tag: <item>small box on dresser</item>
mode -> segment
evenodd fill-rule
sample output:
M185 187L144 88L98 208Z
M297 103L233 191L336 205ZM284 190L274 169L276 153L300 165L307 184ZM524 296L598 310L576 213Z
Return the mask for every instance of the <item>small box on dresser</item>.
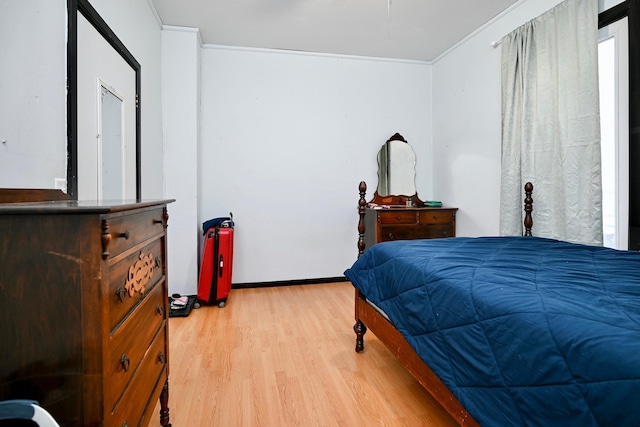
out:
M168 396L169 355L168 351L167 206L172 200L108 203L63 201L0 204L0 290L4 306L0 313L0 332L4 342L0 376L0 400L21 398L36 399L63 426L146 426L152 418L157 398L161 402L160 425L169 425Z

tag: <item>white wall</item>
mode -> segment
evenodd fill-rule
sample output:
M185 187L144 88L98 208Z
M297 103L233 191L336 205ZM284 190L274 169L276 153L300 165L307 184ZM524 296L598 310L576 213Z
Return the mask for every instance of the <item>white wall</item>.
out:
M168 252L170 269L169 292L190 295L197 294L199 229L198 218L198 155L200 100L200 59L201 43L198 31L194 29L174 27L164 27L162 32L163 104L165 157L164 166L165 197L177 200L169 206L170 216L168 231Z
M67 9L65 0L32 0L30 1L5 1L0 4L0 187L22 188L54 188L56 178L66 179L67 138L66 73L66 31Z
M599 12L605 11L606 10L616 5L624 2L626 0L598 0Z
M501 161L501 76L500 67L501 47L494 48L490 45L526 22L540 15L561 2L557 0L528 0L519 2L439 58L433 64L433 129L434 189L435 197L445 200L448 204L459 208L457 219L457 235L465 236L497 235L499 230L500 173ZM600 11L620 2L620 0L600 0Z
M358 182L365 179L372 188L377 184L376 154L381 145L395 132L400 132L415 148L418 161L417 190L424 199L431 198L431 66L421 62L386 61L375 59L263 50L239 49L205 46L202 53L202 95L200 173L201 199L199 222L233 212L236 223L236 242L233 283L245 283L337 277L356 259ZM372 197L374 187L367 194Z

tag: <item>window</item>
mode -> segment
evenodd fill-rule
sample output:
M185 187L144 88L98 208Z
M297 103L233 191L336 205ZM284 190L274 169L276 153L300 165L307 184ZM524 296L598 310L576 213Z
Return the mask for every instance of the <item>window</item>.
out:
M604 246L621 249L629 249L629 133L628 115L629 105L628 69L628 30L627 17L600 29L599 38L600 113L601 117L603 210L603 224Z

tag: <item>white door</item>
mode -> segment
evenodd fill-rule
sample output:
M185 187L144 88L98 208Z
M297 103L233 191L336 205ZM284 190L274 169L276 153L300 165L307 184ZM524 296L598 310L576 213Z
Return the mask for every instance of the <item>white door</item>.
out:
M78 167L78 200L136 199L136 114L135 71L80 13L78 13L77 32L77 95L78 101L77 116L78 136L77 145Z

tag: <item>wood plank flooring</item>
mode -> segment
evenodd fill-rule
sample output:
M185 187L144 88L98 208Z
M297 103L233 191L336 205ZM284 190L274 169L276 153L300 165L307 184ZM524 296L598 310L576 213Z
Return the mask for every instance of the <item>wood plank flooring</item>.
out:
M365 351L359 354L354 351L355 343L353 307L354 290L349 282L327 284L232 290L226 307L206 306L192 311L188 317L169 319L170 349L170 396L169 403L171 422L174 427L209 426L435 426L454 426L454 422L369 331L365 336ZM158 419L154 414L150 426L158 426ZM159 413L159 404L153 412Z

